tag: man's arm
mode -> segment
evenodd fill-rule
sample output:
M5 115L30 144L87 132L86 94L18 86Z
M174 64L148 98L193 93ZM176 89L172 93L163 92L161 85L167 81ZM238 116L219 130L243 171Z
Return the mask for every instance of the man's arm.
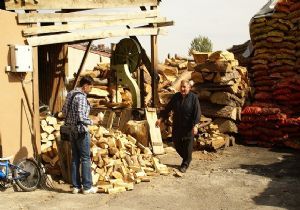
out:
M92 125L93 123L91 119L89 119L87 111L89 105L88 104L86 99L84 95L80 94L80 96L79 94L77 98L78 106L78 110L79 122L80 122L85 125Z
M194 126L198 124L200 121L201 114L201 110L199 100L197 96L195 98L194 108L193 119L193 124Z

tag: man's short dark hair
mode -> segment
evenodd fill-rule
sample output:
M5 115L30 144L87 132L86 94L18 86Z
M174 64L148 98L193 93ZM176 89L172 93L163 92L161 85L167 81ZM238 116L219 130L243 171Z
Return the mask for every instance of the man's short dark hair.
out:
M82 87L86 84L91 85L93 85L94 81L94 79L90 76L85 76L81 78L80 83L79 82L80 87Z

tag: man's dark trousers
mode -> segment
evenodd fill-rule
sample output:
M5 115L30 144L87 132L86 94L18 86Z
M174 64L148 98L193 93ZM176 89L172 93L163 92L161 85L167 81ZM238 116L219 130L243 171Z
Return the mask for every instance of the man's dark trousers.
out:
M193 143L193 141L194 137L192 136L188 137L176 138L174 138L174 145L177 152L182 158L183 159L182 162L181 166L184 166L189 167L189 165L192 159Z

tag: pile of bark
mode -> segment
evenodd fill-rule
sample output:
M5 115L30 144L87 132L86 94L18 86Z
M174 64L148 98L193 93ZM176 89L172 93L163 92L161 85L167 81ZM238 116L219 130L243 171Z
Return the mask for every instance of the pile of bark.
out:
M218 125L220 132L232 135L237 133L238 131L236 124L241 118L241 111L247 97L249 90L249 83L247 69L244 67L239 66L238 61L235 59L233 54L226 51L218 51L208 55L208 59L196 66L191 78L194 82L193 91L198 94L200 102L202 114L213 119L214 124Z
M254 95L255 109L263 109L263 114L258 114L262 131L264 133L262 138L258 138L259 144L269 144L270 140L272 145L280 145L285 144L294 145L285 142L294 141L295 136L300 136L300 133L294 133L298 129L286 127L294 127L293 123L291 124L288 122L294 122L300 116L299 108L300 102L299 98L300 94L300 79L299 74L300 70L300 30L299 25L300 15L300 1L286 0L282 1L278 1L275 7L274 13L268 15L264 17L253 18L250 27L251 38L254 48L254 55L252 59L252 68L249 70L255 91ZM276 123L276 127L264 122L269 122L269 117L264 114L265 108L277 109L276 118L273 113L271 118L276 120L282 122L282 115L286 116L285 123ZM245 121L249 114L247 110L244 118L243 116L243 123L250 124L252 129L252 133L257 132L257 122ZM251 135L245 133L241 133L246 143ZM277 133L269 132L270 126ZM290 129L294 131L289 135L286 131ZM256 138L256 134L252 141Z
M95 125L89 126L89 130L91 137L91 147L92 171L93 185L98 187L100 192L105 192L110 194L134 189L134 184L142 182L149 182L151 176L164 175L168 175L170 172L166 165L161 164L159 160L153 156L151 150L147 147L143 146L137 139L120 131L111 130L109 131L102 126ZM54 117L48 116L41 120L41 125L43 132L41 134L41 148L42 152L41 157L48 174L55 175L62 175L62 167L71 164L69 163L63 163L60 157L64 156L68 156L68 154L59 154L59 151L69 153L71 151L66 151L61 148L57 148L57 144L62 145L59 131L63 121L58 122L58 120ZM65 161L71 161L71 153L69 156Z

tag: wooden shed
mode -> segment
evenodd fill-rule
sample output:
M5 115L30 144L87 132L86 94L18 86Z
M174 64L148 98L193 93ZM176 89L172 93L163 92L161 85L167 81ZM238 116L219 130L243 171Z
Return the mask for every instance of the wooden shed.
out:
M1 31L0 52L1 50L0 65L2 70L0 73L1 89L0 96L2 101L0 105L0 134L1 156L15 155L14 160L27 157L36 157L41 152L40 141L40 118L39 108L40 102L49 105L51 111L56 112L61 110L64 98L63 91L65 87L65 74L68 69L67 45L77 43L113 37L148 36L151 43L151 71L155 70L157 63L157 36L164 31L162 27L171 25L174 23L159 15L158 7L160 0L113 0L109 1L71 0L33 0L21 1L7 0L1 3L0 18L1 26L6 29ZM17 73L8 71L11 64L9 45L18 45L32 46L33 52L33 72Z

